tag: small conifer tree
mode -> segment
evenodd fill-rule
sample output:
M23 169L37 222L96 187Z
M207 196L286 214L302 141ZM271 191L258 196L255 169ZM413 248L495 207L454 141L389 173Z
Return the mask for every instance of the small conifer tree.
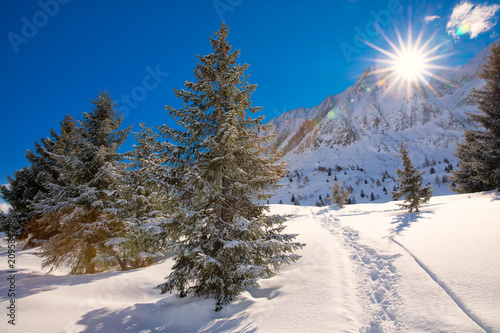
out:
M404 203L399 205L402 208L407 209L411 213L414 209L417 213L421 205L428 202L432 195L432 190L430 186L422 187L423 182L422 177L423 172L418 172L412 163L408 155L409 153L405 144L404 144L402 140L399 146L399 152L398 156L402 158L404 170L397 169L397 173L399 177L397 180L398 183L397 190L391 192L395 200L404 197Z
M350 193L349 189L343 189L339 182L334 182L334 184L331 188L331 197L328 198L331 202L335 204L340 208L344 207L350 197Z

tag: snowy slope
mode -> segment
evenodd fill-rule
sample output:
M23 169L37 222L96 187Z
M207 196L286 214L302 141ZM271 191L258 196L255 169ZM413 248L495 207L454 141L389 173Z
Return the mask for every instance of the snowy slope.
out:
M324 161L320 161L321 155L300 155L304 161L300 169L290 170L289 174L281 180L283 187L268 201L272 204L278 203L293 204L292 195L300 205L326 205L330 203L327 197L331 194L331 187L336 179L345 188L350 186L351 198L356 203L364 203L371 202L371 193L377 203L391 201L393 197L390 193L397 184L396 180L397 176L395 172L397 168L403 169L401 159L396 156L388 156L381 154L382 156L371 155L373 159L369 159L370 153L365 151L365 157L353 146L343 148L345 154L349 153L354 163L356 158L363 164L328 164ZM436 156L436 159L431 158L429 166L424 167L413 162L420 171L425 171L423 178L424 184L431 184L434 189L434 195L441 195L450 194L448 178L451 174L449 170L453 155L446 156ZM334 150L330 155L337 156ZM329 174L328 168L332 169ZM452 168L457 166L452 164Z
M500 253L498 213L500 209L500 195L497 191L470 195L441 196L432 198L430 204L422 208L420 213L406 214L398 208L395 202L357 204L343 208L272 205L272 213L287 213L293 216L287 223L287 231L299 233L298 241L309 243L299 253L303 256L297 263L284 267L276 277L261 279L259 287L246 291L219 313L213 312L215 300L189 297L181 299L176 295L159 295L152 288L163 281L173 265L171 260L146 268L125 272L111 272L82 276L70 276L65 270L46 274L39 269L41 260L30 250L17 252L16 299L16 327L7 324L6 311L8 300L5 280L7 259L5 241L0 248L2 276L0 295L2 314L0 332L385 332L500 332L500 284L497 277L500 267Z

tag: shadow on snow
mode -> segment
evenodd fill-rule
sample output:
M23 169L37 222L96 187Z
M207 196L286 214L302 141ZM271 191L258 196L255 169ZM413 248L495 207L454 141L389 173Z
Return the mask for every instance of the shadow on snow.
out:
M91 311L82 316L83 317L76 323L87 327L80 332L88 333L93 332L137 332L141 331L150 332L237 332L253 333L257 331L257 325L252 322L260 318L250 319L247 309L255 303L255 299L263 298L272 299L279 295L279 291L272 288L264 289L258 287L247 290L251 297L241 297L227 306L220 312L214 312L215 299L204 299L192 296L181 298L177 295L168 296L155 303L138 303L124 309L114 309L102 308Z
M419 211L421 212L407 213L403 213L398 215L394 217L394 220L390 223L395 226L390 229L390 237L394 236L399 235L404 231L411 227L412 224L417 222L420 220L425 219L427 215L435 213L432 211L424 211L426 212Z

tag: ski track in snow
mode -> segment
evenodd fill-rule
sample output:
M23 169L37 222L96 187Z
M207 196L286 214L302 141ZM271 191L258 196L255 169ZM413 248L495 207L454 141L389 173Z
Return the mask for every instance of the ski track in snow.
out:
M492 332L492 329L490 328L475 315L470 310L454 292L435 274L416 256L410 251L402 244L396 240L391 235L390 239L408 253L423 270L444 290L451 298L464 313L474 322L484 330L488 333Z
M402 301L397 290L398 281L400 277L393 263L400 255L384 255L379 253L371 247L361 244L358 240L359 236L358 232L348 227L342 226L335 217L331 216L323 218L323 226L331 233L342 239L345 247L351 251L350 259L353 263L358 275L362 277L358 291L361 297L368 300L371 317L368 324L359 330L362 332L371 333L394 332L399 332L404 331L404 324L398 320L397 310Z

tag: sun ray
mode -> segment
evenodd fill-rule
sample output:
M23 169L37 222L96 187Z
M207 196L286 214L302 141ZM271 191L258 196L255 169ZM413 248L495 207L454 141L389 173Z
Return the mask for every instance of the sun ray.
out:
M396 32L397 38L400 44L401 49L401 53L407 52L406 51L406 46L405 46L401 35L398 29L396 29Z
M377 46L369 42L362 39L359 39L367 45L384 54L396 60L398 59L398 56L392 53Z
M452 86L454 87L458 87L457 86L448 80L445 79L433 73L426 70L423 70L422 72L427 75L430 76L435 79L442 82Z
M391 66L393 67L386 67L379 69L374 70L369 73L371 74L379 74L387 72L394 72L395 66Z
M381 34L382 36L385 40L391 47L396 53L398 55L400 55L400 51L397 47L387 36L382 29L380 29L377 25L378 30Z
M439 65L427 64L426 64L421 68L428 69L436 69L443 70L448 69L451 67Z
M425 83L426 86L437 96L439 96L438 92L435 89L425 77L420 73L418 75L420 80ZM419 85L418 85L419 87L421 86Z
M421 50L420 45L423 35L423 31L422 29L419 33L419 34L415 43L415 50L419 51Z
M423 56L426 57L431 54L438 50L440 48L445 44L447 43L445 42L443 42L437 45L433 48L429 50L425 53L424 52Z
M450 53L428 57L426 58L427 62L430 62L441 59L448 57L454 54L455 53ZM441 67L448 68L450 67L443 66Z
M390 77L395 76L397 76L397 78L392 80L391 82L385 91L382 96L384 96L390 91L391 91L394 86L401 80L401 76L396 72L393 72L390 76Z
M408 27L408 33L407 38L408 50L412 50L413 49L412 32L412 27L411 22Z

